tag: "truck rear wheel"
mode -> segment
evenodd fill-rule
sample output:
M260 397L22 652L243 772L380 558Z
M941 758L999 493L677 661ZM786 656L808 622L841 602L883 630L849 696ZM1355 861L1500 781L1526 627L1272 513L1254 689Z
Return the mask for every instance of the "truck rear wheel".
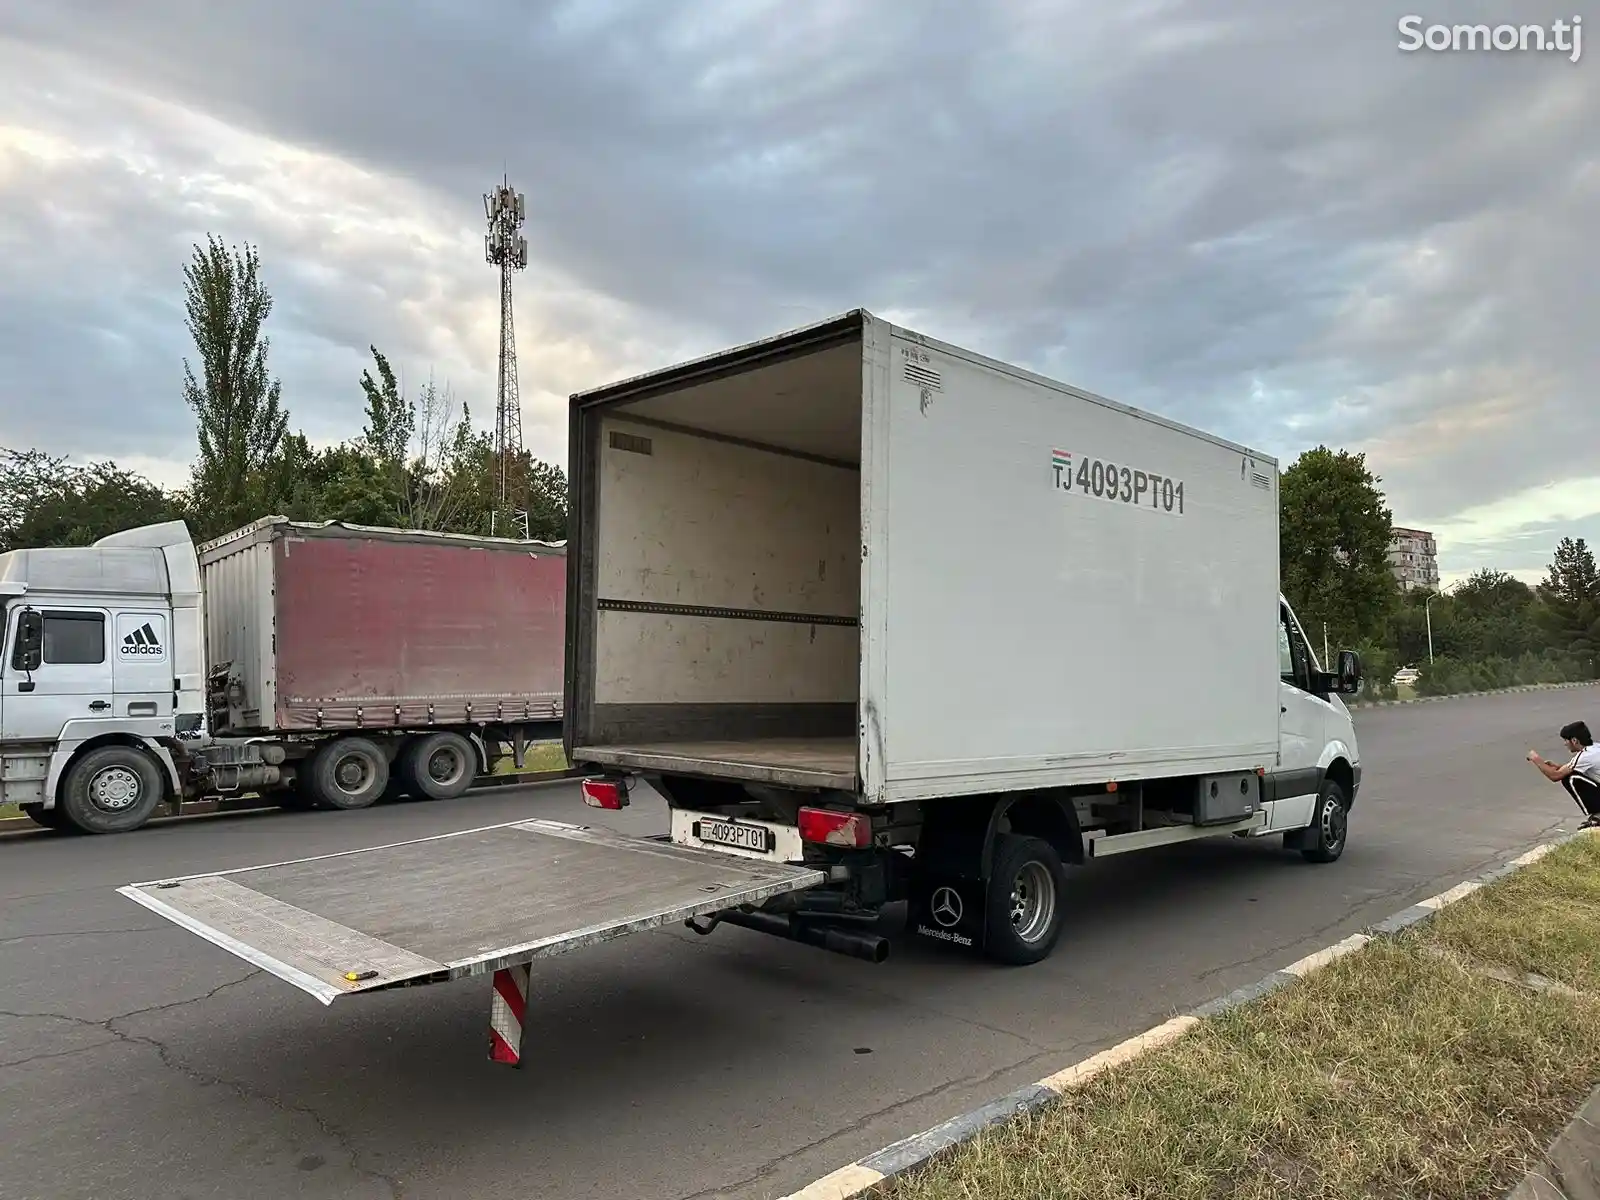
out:
M1043 839L1013 834L1001 834L996 840L992 871L987 888L985 953L995 961L1008 965L1029 965L1045 959L1052 951L1062 928L1065 869L1057 851Z
M145 753L128 746L106 745L89 751L73 762L66 772L58 804L61 820L80 831L93 834L127 832L142 826L155 812L163 797L163 781L157 764Z
M411 739L403 747L397 765L402 789L418 798L436 800L454 799L466 792L476 776L477 754L471 742L466 737L453 732L441 731Z
M301 785L319 806L343 810L361 809L372 805L383 794L389 779L389 763L381 749L370 740L358 737L344 737L325 744L311 756Z

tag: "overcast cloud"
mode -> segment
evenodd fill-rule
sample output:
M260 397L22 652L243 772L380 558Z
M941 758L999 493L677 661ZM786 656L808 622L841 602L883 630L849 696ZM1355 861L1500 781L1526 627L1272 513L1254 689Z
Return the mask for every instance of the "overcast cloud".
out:
M941 337L1292 458L1318 441L1367 451L1401 523L1434 528L1447 574L1493 565L1535 578L1564 532L1600 540L1600 281L1600 13L1591 54L1402 54L1398 19L1546 23L1573 16L1569 0L1330 2L1136 0L1123 3L594 0L562 4L248 0L12 0L0 14L0 443L117 460L174 483L194 452L181 392L183 262L207 232L259 244L277 306L268 326L293 423L320 441L357 432L368 343L385 350L413 386L431 371L484 418L492 414L498 292L481 250L481 193L506 171L527 196L531 264L516 283L525 438L536 454L561 461L567 393L861 305Z

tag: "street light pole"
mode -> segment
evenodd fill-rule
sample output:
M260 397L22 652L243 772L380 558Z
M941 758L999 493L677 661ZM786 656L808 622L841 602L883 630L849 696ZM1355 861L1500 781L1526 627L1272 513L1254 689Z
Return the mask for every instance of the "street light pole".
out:
M1441 591L1433 591L1425 599L1425 617L1427 628L1428 652L1430 667L1434 662L1434 650L1431 623L1431 602L1447 592L1448 588Z
M1427 629L1428 657L1431 668L1434 662L1434 650L1431 623L1431 600L1437 597L1435 593L1425 598L1425 617Z

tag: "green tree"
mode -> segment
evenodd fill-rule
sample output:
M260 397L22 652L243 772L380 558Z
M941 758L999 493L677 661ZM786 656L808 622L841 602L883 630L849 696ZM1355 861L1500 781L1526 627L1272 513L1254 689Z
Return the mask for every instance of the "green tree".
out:
M1280 566L1283 589L1304 622L1326 622L1331 636L1343 646L1365 641L1380 634L1397 592L1387 559L1392 533L1392 515L1378 486L1381 480L1368 469L1363 456L1320 446L1303 454L1283 472L1280 485Z
M1590 669L1600 653L1600 574L1593 554L1583 538L1564 537L1558 545L1546 578L1539 588L1539 620L1552 647L1560 653Z
M387 465L368 454L362 446L346 442L321 452L315 467L318 488L314 520L334 520L358 524L391 527L397 525L396 514L404 501L400 486L403 481Z
M1446 600L1434 603L1436 616L1442 603L1448 605L1451 619L1459 629L1459 655L1475 661L1496 658L1515 660L1543 646L1543 639L1534 617L1534 591L1528 585L1503 572L1486 569L1477 572L1454 587Z
M364 370L361 383L366 399L366 422L358 445L370 455L394 496L393 510L383 523L408 528L448 531L475 526L483 507L482 488L475 476L479 468L479 442L472 430L468 407L455 405L448 384L441 387L431 375L414 399L407 398L386 356L371 346L379 378Z
M174 519L181 515L179 500L145 477L108 461L75 466L65 456L53 456L37 449L15 450L0 448L0 552L22 547L81 546L123 529Z
M191 262L184 268L186 324L199 356L200 374L184 359L184 399L196 415L199 449L192 489L195 511L202 516L207 532L227 530L259 515L251 511L256 476L273 460L287 431L287 414L281 403L279 382L269 377L267 358L270 342L262 330L272 307L272 298L260 276L259 256L254 246L232 251L210 234L205 248L195 245Z
M560 541L566 539L568 520L568 481L563 468L531 458L523 476L527 481L528 536L531 540Z
M379 381L375 381L369 370L363 370L361 384L366 397L366 421L362 436L363 443L374 457L396 469L404 470L415 429L415 408L403 397L400 386L388 360L375 346L369 346L379 373Z

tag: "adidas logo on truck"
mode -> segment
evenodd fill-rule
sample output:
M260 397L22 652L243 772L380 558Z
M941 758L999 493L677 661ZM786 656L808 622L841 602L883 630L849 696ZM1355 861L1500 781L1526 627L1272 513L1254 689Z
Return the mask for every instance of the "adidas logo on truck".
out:
M120 648L122 655L162 655L163 649L150 623L146 622L140 628L136 629L124 637Z

